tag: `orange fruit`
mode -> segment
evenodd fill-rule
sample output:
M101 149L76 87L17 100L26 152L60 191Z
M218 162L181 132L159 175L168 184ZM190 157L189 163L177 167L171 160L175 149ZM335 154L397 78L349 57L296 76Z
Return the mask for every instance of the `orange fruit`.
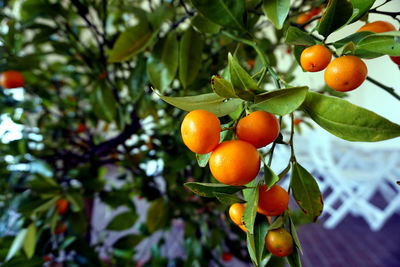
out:
M0 85L4 88L10 89L14 88L23 87L24 85L24 78L22 74L20 72L12 70L7 71L3 72L0 78Z
M185 117L181 125L181 133L184 144L192 151L199 154L206 154L210 152L218 145L220 138L220 122L218 118L212 113L208 111L204 110L195 110L188 113Z
M346 55L341 57L337 58L330 62L328 66L325 71L324 77L326 82L328 86L335 90L344 92L356 89L358 87L363 83L367 76L368 71L365 63L359 58L355 56L350 55Z
M236 127L236 134L239 139L250 143L257 148L263 147L269 144L275 140L279 135L280 128L278 119L274 115L264 111L256 111L251 113L244 118L240 119Z
M390 58L395 64L400 65L400 56L390 56Z
M271 216L277 216L283 213L288 207L289 200L289 196L288 192L279 185L276 184L267 191L267 186L262 184L259 188L258 212L264 215Z
M59 214L61 215L66 213L68 209L69 205L69 202L65 199L60 199L56 202L56 206Z
M304 13L302 14L301 14L297 17L296 22L298 24L303 24L309 21L312 17L309 13Z
M293 251L293 239L290 233L285 230L286 229L280 228L278 229L272 230L268 231L268 232L265 238L265 241L267 249L275 256L280 257L284 257L290 255Z
M86 130L86 125L83 123L79 123L79 124L76 130L76 133L80 134L81 133L85 132Z
M217 146L215 150L213 151L209 160L209 164L212 175L220 182L224 184L240 186L248 183L256 177L259 171L260 165L260 158L257 149L251 144L247 142L239 140L232 140L223 142Z
M242 222L242 218L245 207L245 204L241 203L234 203L236 204L232 204L229 209L229 215L231 219L235 224L239 225L243 224Z
M366 24L356 31L358 32L367 31L377 33L381 33L391 31L396 31L396 29L391 23L383 21L374 21L376 22L368 23Z
M319 45L314 45L307 48L302 51L300 58L300 62L303 69L310 72L317 72L322 70L326 68L331 60L332 54L332 52L326 47L324 45L318 44Z
M315 15L321 14L319 13L323 10L322 9L321 7L315 7L309 11L308 14L312 17L317 16Z

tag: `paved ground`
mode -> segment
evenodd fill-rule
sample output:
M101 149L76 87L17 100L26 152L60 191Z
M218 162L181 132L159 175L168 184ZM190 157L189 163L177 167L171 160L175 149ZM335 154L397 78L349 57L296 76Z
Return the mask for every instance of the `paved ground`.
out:
M395 214L379 232L372 232L364 220L351 216L346 217L335 229L331 230L324 229L321 224L313 224L302 226L299 230L299 235L304 251L303 262L303 266L308 267L343 267L347 266L356 267L400 267L400 215Z

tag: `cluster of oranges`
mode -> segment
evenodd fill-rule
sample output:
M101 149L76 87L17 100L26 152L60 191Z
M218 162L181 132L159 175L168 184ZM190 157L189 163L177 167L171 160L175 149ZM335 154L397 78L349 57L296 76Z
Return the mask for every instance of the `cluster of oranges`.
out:
M280 129L279 122L274 115L263 111L256 111L251 113L238 121L234 128L237 139L220 142L220 137L221 127L219 119L211 112L204 110L195 110L188 113L183 120L181 127L181 133L184 144L192 151L199 154L206 154L211 152L209 163L210 170L213 176L220 182L224 184L236 186L244 185L250 182L258 175L260 168L260 158L257 149L265 146L271 143L278 137ZM289 195L287 191L277 184L268 189L266 185L259 186L258 213L266 216L270 220L269 216L277 216L283 214L288 207L289 199ZM290 234L282 228L269 232L266 237L266 245L270 252L277 256L286 256L293 252L293 242ZM243 223L243 215L246 204L236 203L229 208L229 215L233 222L246 232L246 228ZM281 245L282 240L287 240L284 242L286 246Z
M368 72L366 64L357 56L349 55L345 55L337 58L331 61L332 53L327 47L321 44L317 44L304 49L300 58L300 64L305 71L316 72L326 69L324 75L324 79L328 86L337 91L345 92L353 90L357 88L365 81ZM378 21L369 23L360 28L357 32L367 31L377 33L392 31L396 30L392 24L382 21ZM391 57L394 62L400 61L397 57Z
M12 70L10 70L2 73L0 77L0 86L7 89L11 89L21 87L25 86L24 85L24 77L20 72Z

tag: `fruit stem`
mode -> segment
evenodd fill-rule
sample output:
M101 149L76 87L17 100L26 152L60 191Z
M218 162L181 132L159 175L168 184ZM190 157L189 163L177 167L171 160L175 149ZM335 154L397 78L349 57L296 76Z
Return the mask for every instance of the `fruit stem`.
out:
M298 162L296 160L294 149L293 139L294 135L294 114L292 113L290 113L291 123L291 130L289 142L290 147L291 151L291 153L290 162L294 163Z
M366 80L367 80L372 83L380 87L384 90L390 94L398 100L400 101L400 95L396 94L394 88L389 87L372 78L368 76L367 76Z

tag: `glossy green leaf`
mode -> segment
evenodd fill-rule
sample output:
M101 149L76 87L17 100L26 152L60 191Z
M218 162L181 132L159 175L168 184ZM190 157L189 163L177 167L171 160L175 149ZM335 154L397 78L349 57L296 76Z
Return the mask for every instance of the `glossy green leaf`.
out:
M175 31L168 33L167 37L159 41L155 46L152 53L148 59L147 66L147 71L150 81L154 86L162 91L168 88L174 78L178 68L178 61L179 57L178 48L179 50L178 42Z
M247 203L243 214L243 223L250 235L254 233L254 224L257 213L258 204L259 192L259 186L257 186L253 188L245 189L250 192L249 193L247 200L246 198Z
M159 29L165 21L169 20L173 17L175 8L170 4L166 3L160 6L159 6L154 10L150 13L145 12L149 21L152 26L153 29Z
M277 29L282 29L284 23L288 15L290 8L290 0L263 0L263 4L262 7L264 12L267 17L273 24Z
M211 183L205 183L189 182L184 184L184 186L196 194L203 197L215 197L215 193L218 193L233 194L247 187L242 186L231 186L223 184Z
M231 82L235 91L235 94L239 97L246 100L253 100L254 94L252 91L259 89L256 83L247 72L247 71L243 69L236 58L229 53L228 56L228 67L229 69Z
M67 199L70 204L71 209L73 212L77 212L81 211L84 205L84 201L82 195L79 193L75 192L71 192L66 195L66 197Z
M28 259L32 258L32 257L34 254L36 246L36 237L37 229L34 223L32 223L28 226L26 234L24 239L23 248Z
M296 227L294 223L292 218L289 215L290 227L290 232L292 236L294 242L296 246L299 250L301 253L302 255L303 253L299 238L298 237Z
M198 13L191 19L191 23L194 28L198 31L204 33L215 34L219 32L221 27L205 17L200 13Z
M345 45L350 42L352 42L355 44L356 44L365 37L374 33L371 32L363 31L361 32L357 32L343 38L333 43L333 46L337 49Z
M299 206L303 211L306 215L315 222L322 212L323 208L323 203L322 196L317 183L314 177L305 169L299 164L295 163L292 168L292 174L290 180L290 186L292 190L294 198Z
M168 221L169 211L169 207L167 201L162 198L158 198L152 202L147 212L146 224L148 229L150 233L153 233L158 230L164 227Z
M119 62L124 61L129 59L138 53L142 51L148 46L155 35L156 32L153 30L148 21L144 20L140 20L137 25L127 28L124 32L120 34L113 47L109 54L108 59L109 62Z
M301 65L300 58L303 51L304 50L308 47L304 46L300 46L296 45L295 47L294 45L293 51L293 55L294 55L297 62L301 67Z
M348 24L352 23L358 20L364 16L369 10L373 5L375 2L375 0L350 0L353 9L352 14L348 22Z
M362 56L368 53L373 53L377 56L384 55L386 54L390 56L400 56L400 31L391 32L372 34L367 36L362 39L357 43L356 48L355 54Z
M203 109L209 111L213 113L219 117L223 116L235 111L242 103L243 101L239 99L234 99L226 100L225 98L221 97L214 93L207 94L203 94L195 96L177 97L169 97L160 95L160 98L166 102L176 107L186 111L190 111L198 109Z
M296 248L294 248L292 254L286 257L288 264L289 262L290 267L302 267L302 262L301 264L300 256Z
M279 115L285 115L290 113L299 108L304 101L307 95L308 87L292 87L288 88L276 90L265 93L255 96L255 104L251 107L258 110L264 110L264 111Z
M351 3L347 0L330 0L322 17L317 27L318 32L322 35L326 36L340 28L347 23L351 16L352 16L353 10Z
M374 142L394 138L400 136L400 125L394 123L380 116L373 112L353 104L343 99L327 96L317 93L309 92L306 99L303 104L302 108L310 117L312 119L324 129L340 138L351 141L355 141Z
M250 234L247 230L246 235L246 241L247 247L249 254L254 266L258 266L257 262L256 251L254 236L253 234Z
M117 215L110 221L106 227L107 230L119 231L126 230L132 227L138 218L138 215L134 212L130 210L130 211L123 212Z
M144 239L143 236L135 234L128 234L130 235L126 235L118 239L113 245L114 248L123 249L127 249L131 250L133 249Z
M210 153L204 154L196 154L196 158L199 166L201 167L205 167L207 164L211 155L211 151Z
M245 1L229 0L191 0L194 7L204 16L215 23L225 27L230 28L241 30L245 30L244 29Z
M266 248L265 243L265 239L267 232L269 229L269 225L266 217L260 215L256 217L254 228L254 232L253 239L254 237L255 256L257 264L257 266L262 266L263 255L265 254Z
M309 46L316 44L316 43L315 39L306 32L296 27L291 26L288 29L285 36L285 43L292 45Z
M270 167L266 164L264 164L264 181L268 189L268 190L280 180L279 176L276 175Z
M70 246L77 238L76 236L70 236L66 238L65 239L61 244L59 248L61 250L63 250Z
M201 66L202 62L201 55L202 57L203 43L203 39L200 34L194 31L191 27L185 31L180 42L179 53L179 77L182 84L185 88L194 82L197 76Z
M16 253L18 253L22 246L23 246L25 238L28 232L26 228L20 230L14 239L14 240L7 254L5 261L8 261L15 256Z
M213 91L218 95L222 97L229 98L235 98L237 97L235 93L235 91L232 84L231 83L220 76L214 75L211 79L211 86Z
M223 204L229 206L230 206L236 203L244 203L246 202L242 199L232 194L221 193L219 192L214 192L215 197Z
M273 230L278 229L283 227L283 218L282 216L278 216L274 221L269 227L268 230Z

